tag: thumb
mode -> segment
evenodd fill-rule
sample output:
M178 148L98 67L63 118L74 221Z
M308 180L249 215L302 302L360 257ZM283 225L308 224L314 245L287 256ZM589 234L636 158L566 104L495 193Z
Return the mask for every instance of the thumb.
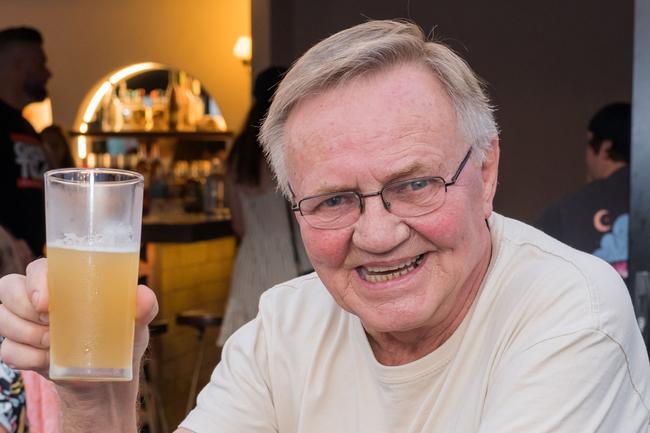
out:
M47 313L49 305L49 293L47 285L47 269L48 271L47 259L41 258L30 263L26 269L26 286L27 294L35 310L40 313Z
M143 285L138 285L136 293L136 320L139 325L148 325L155 317L158 313L158 305L156 296L152 290L148 287Z

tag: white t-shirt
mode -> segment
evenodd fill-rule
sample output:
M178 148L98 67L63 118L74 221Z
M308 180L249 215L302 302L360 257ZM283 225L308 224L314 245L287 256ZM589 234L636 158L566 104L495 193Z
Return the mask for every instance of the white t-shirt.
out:
M262 296L258 317L232 336L224 348L223 359L214 372L210 383L198 396L198 405L180 426L198 433L241 433L264 432L299 433L412 433L429 432L452 433L633 433L650 431L650 366L626 288L616 272L604 261L570 248L523 223L494 214L489 222L494 250L490 267L473 307L452 337L430 355L405 365L388 367L377 363L358 317L339 309L315 273L274 287Z

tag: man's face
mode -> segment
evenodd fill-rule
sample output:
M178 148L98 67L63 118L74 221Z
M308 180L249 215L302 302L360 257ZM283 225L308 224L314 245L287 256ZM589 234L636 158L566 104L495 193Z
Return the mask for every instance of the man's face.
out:
M18 66L21 73L23 93L33 102L43 101L48 95L46 86L47 82L52 75L47 67L47 60L44 52L40 44L32 43L22 44L16 47Z
M607 150L611 145L611 141L605 140L601 143L598 151L595 150L590 143L595 138L592 132L588 130L587 135L587 143L585 157L586 170L587 178L587 182L605 178L608 176L607 167L608 169L607 162L609 158L607 154Z
M434 212L418 217L404 218L388 213L377 196L365 199L365 208L358 221L349 227L335 230L316 229L308 225L302 216L298 215L302 236L311 261L326 287L341 307L359 316L369 333L404 332L440 328L458 313L460 304L467 301L471 288L479 285L490 258L490 237L484 220L491 214L498 162L498 144L495 137L493 149L488 156L488 162L481 167L471 158L454 186L449 187L444 204ZM287 147L286 156L290 183L297 200L309 195L335 191L353 190L363 193L378 191L389 181L435 175L449 180L469 148L458 130L455 112L448 97L432 73L419 66L406 65L386 70L302 101L290 114L286 126Z

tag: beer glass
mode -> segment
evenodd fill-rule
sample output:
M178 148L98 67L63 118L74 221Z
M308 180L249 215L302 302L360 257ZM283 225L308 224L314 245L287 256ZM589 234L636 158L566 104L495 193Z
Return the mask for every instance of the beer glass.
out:
M132 366L136 295L138 272L144 178L138 173L112 169L79 169L51 170L45 174L46 225L47 239L50 336L50 378L59 380L127 381L132 379Z

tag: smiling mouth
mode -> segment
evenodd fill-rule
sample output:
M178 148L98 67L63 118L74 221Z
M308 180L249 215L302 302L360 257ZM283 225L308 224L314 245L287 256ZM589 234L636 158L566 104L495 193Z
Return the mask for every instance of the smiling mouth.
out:
M385 267L366 267L362 266L358 268L359 276L365 281L375 283L393 280L402 277L415 269L422 263L425 254L422 254L405 263L397 266Z

